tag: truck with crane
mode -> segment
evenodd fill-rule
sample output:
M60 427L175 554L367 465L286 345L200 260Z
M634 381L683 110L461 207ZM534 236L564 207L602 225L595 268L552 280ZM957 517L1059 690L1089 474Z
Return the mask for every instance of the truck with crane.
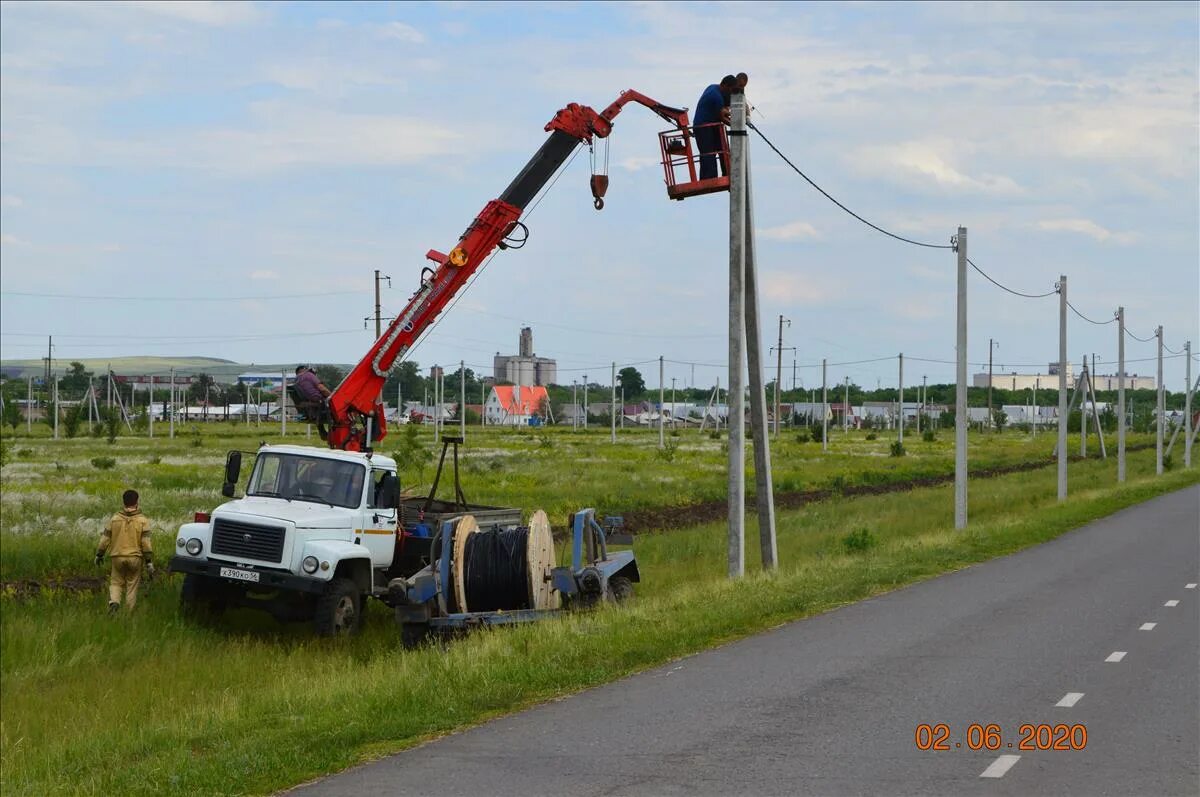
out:
M282 620L310 620L319 635L349 634L359 629L367 597L391 606L408 643L432 631L536 620L567 607L625 598L640 577L632 550L610 551L620 519L598 522L592 509L581 510L567 520L573 551L570 567L555 567L552 530L544 513L536 510L526 526L520 510L467 504L458 479L458 439L447 438L430 495L403 499L395 460L374 451L388 433L381 393L388 371L408 354L482 266L499 250L520 249L529 236L521 217L579 146L606 142L618 114L628 103L643 105L672 126L658 136L668 196L675 199L728 190L728 176L699 179L696 134L685 109L665 105L630 89L601 111L571 102L546 123L547 139L497 199L488 202L446 254L431 248L416 291L363 357L328 398L318 429L328 448L265 443L256 453L244 496L235 497L241 474L242 451L228 454L222 492L230 501L180 527L169 569L183 574L182 609L192 613L215 613L232 606L260 607ZM435 496L448 448L454 446L455 501L438 501ZM609 176L593 171L590 181L595 209L602 210ZM724 125L718 124L721 159L729 159Z

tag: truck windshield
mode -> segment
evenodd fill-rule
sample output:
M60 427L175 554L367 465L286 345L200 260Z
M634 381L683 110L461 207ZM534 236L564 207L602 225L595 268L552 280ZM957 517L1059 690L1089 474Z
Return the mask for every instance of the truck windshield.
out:
M331 459L278 453L263 453L258 456L247 494L323 503L344 507L358 507L361 503L366 467L362 464Z

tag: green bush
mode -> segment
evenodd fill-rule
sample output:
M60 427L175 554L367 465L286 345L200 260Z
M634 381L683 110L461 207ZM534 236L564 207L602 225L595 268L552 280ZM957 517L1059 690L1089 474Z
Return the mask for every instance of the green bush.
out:
M796 435L796 443L805 444L811 441L812 437L807 429L801 429Z
M709 431L708 435L710 439L717 440L721 439L721 432L715 429Z
M861 527L842 538L841 542L845 551L849 554L853 554L862 553L874 547L878 544L878 540L868 528Z
M906 450L903 444L897 440L892 442L890 446L890 455L894 457L902 457L906 455Z
M866 435L865 440L872 441L877 440L878 436L875 432L871 432Z
M99 470L108 470L112 468L116 465L116 459L111 457L103 456L91 458L90 463Z
M928 428L923 431L922 436L923 441L928 442L934 442L937 440L937 436L934 430Z
M659 460L669 463L674 461L678 447L678 444L673 440L667 439L661 448L657 449L656 456Z

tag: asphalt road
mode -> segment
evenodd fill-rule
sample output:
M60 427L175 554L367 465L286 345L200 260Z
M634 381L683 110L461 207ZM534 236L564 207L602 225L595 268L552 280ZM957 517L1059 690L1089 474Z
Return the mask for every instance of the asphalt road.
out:
M805 620L462 732L301 788L303 795L508 795L909 794L1200 795L1200 498L1194 487L1139 505L1034 548ZM1085 725L1088 740L1083 750L1020 750L1019 725ZM948 725L947 751L920 751L914 735L918 723ZM1000 749L969 750L968 725L999 725Z

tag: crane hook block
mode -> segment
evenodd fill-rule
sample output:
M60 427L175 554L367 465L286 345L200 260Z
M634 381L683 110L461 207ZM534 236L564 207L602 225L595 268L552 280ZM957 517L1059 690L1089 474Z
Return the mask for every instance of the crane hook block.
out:
M590 179L591 190L594 198L594 205L597 210L601 210L604 206L604 197L608 188L609 178L607 175L593 174Z

